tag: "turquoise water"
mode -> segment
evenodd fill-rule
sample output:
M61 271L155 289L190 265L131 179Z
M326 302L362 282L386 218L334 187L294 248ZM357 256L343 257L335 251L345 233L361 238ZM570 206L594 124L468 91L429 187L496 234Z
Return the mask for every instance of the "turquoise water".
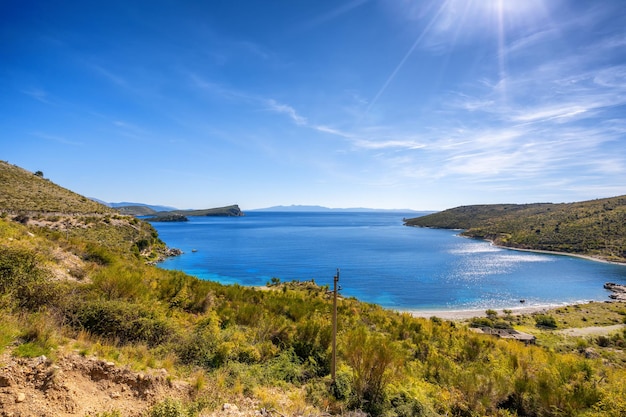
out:
M283 213L249 212L243 217L191 217L188 223L152 223L168 246L183 249L184 255L161 262L163 268L181 270L198 277L227 284L264 285L274 276L284 281L313 279L319 284L332 284L336 269L340 268L340 283L343 295L401 310L480 309L521 307L520 299L526 300L523 306L554 305L595 300L608 300L609 292L603 289L603 284L608 281L626 284L626 266L595 262L573 257L515 251L493 247L487 242L459 237L458 231L415 228L403 226L402 217L414 217L415 213L355 213L337 212L315 213Z

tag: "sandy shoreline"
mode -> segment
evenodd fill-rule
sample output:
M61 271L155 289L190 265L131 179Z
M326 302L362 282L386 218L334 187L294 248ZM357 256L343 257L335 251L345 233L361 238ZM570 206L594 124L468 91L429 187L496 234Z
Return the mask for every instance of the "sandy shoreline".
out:
M563 256L567 256L579 258L587 260L592 261L610 264L617 265L626 266L626 263L620 262L611 261L601 258L588 255L577 254L565 252L551 251L547 250L533 249L518 248L500 245L496 244L491 240L487 240L492 246L503 249L508 249L518 251L545 254Z
M482 310L474 309L472 310L401 310L409 313L415 317L421 317L425 318L436 317L449 320L461 320L479 317L486 317L486 309ZM487 240L493 246L503 249L544 254L576 257L592 261L620 265L626 267L626 263L615 262L591 256L561 252L542 250L517 248L498 245L491 240ZM513 315L529 314L537 312L542 312L551 309L575 304L553 304L555 305L532 306L524 306L505 309L511 311ZM498 312L498 315L505 315L503 309L492 309Z
M462 320L477 317L486 317L485 309L483 310L402 310L416 317L421 317L425 318L436 317L448 320ZM554 305L532 306L517 307L506 309L511 311L513 315L527 314L546 311L553 308L563 307L568 304L556 304ZM498 312L498 315L505 316L504 309L492 309Z

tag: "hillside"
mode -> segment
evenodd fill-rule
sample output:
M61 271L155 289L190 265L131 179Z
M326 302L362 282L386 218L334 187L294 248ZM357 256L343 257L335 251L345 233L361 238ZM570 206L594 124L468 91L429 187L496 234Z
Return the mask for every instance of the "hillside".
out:
M0 160L0 211L59 213L70 213L111 214L118 213L113 209L105 206L57 185L47 179L6 162Z
M40 214L19 215L21 206L8 206L0 217L0 415L27 415L121 417L297 416L302 417L340 415L348 417L471 416L622 416L626 411L626 333L615 327L599 336L571 336L541 327L617 325L626 315L625 303L596 303L525 317L493 314L472 324L501 327L518 326L538 337L537 347L472 332L465 323L418 318L341 296L338 303L337 364L336 380L331 380L332 300L327 287L310 282L286 282L274 277L266 288L227 286L150 265L131 246L133 238L120 230L151 230L150 224L119 214L94 215L100 234L80 232L92 224L79 219L91 214L54 214L68 222L62 230L53 218L31 220ZM44 213L49 207L40 200L36 207Z
M406 220L405 224L411 226L457 229L465 229L462 234L469 237L488 239L499 245L516 248L561 252L594 257L605 260L619 262L626 262L626 196L563 204L542 203L518 205L508 204L463 206L425 216Z
M85 249L97 252L112 252L105 256L139 257L153 262L168 254L168 250L152 226L131 216L121 215L118 211L73 192L35 174L0 160L0 217L8 218L28 226L33 227L55 240L63 236L66 240L77 239L81 240Z
M120 213L135 216L144 216L153 215L157 213L153 208L147 206L136 205L132 206L120 206L116 208Z

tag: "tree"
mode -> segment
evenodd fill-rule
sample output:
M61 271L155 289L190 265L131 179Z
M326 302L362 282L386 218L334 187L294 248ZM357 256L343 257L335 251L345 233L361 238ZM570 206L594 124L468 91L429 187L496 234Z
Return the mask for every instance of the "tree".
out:
M39 177L42 178L44 177L44 173L41 171L39 170L35 172L34 175Z

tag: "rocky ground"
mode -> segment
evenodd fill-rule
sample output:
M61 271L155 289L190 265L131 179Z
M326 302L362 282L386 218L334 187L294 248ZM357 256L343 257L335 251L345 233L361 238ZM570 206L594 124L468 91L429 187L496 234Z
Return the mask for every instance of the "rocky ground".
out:
M152 406L167 399L184 402L193 399L193 388L188 382L173 380L165 369L142 372L137 372L94 357L84 357L77 353L60 355L53 361L44 356L33 358L17 358L6 352L0 356L0 417L97 417L107 413L116 413L122 417L133 417L146 416ZM261 408L259 402L250 398L241 398L238 403L225 403L212 410L205 410L199 415L203 417L286 417L286 415L274 409ZM346 417L364 417L363 413L347 413ZM292 416L309 417L313 415L297 413Z
M0 358L0 417L59 416L89 416L108 411L117 411L124 416L138 416L154 403L165 398L187 399L190 393L190 385L183 382L173 382L168 378L167 371L161 370L150 373L141 373L118 367L114 363L103 361L93 357L83 357L76 353L59 357L54 362L43 356L36 358L16 358L5 352Z
M604 288L609 290L613 292L612 293L609 297L614 300L619 301L626 301L626 285L622 285L614 283L608 282L604 284Z

